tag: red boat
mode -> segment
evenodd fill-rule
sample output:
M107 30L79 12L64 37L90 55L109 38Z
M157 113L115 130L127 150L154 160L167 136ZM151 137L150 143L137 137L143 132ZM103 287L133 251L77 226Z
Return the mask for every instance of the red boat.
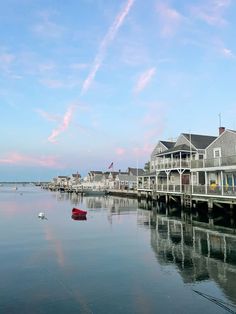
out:
M74 220L81 220L79 221L83 220L87 220L87 219L86 215L73 215L70 217Z
M73 208L72 211L72 215L74 216L85 217L87 213L87 211L76 208Z

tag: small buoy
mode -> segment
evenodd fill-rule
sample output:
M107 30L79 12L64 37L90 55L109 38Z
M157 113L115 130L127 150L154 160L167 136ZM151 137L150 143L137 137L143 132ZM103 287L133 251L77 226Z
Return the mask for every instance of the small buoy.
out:
M45 219L46 217L45 218L45 213L41 212L38 214L38 218Z

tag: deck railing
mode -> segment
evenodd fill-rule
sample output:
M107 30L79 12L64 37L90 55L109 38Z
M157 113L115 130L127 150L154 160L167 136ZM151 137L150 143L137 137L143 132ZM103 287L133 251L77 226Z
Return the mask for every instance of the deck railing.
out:
M226 186L215 186L207 185L209 186L201 185L181 185L183 186L170 184L168 185L164 184L160 184L156 185L155 184L147 185L141 185L141 183L138 187L139 190L151 190L156 192L177 193L182 193L192 195L200 194L201 195L208 195L223 196L228 197L232 196L236 197L236 185L235 187L224 185Z
M231 166L236 166L236 155L232 155L234 156L221 157L209 159L196 160L192 160L191 163L191 168L203 168L212 167Z
M163 159L162 161L158 162L157 166L157 170L169 169L178 168L190 168L190 160L182 159L172 159L168 158L170 159Z

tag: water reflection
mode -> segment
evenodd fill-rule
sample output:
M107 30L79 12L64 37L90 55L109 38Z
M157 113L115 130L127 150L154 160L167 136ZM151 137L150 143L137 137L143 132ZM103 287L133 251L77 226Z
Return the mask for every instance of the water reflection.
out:
M175 265L184 283L191 284L195 284L207 280L214 281L223 291L226 296L236 305L236 237L234 229L215 225L216 223L212 224L211 218L198 220L199 216L196 212L185 211L175 208L166 207L162 204L160 207L158 204L149 211L142 209L138 209L138 223L150 229L151 237L151 246L160 265ZM148 207L150 210L150 205L140 204L140 207ZM200 221L205 219L207 222Z

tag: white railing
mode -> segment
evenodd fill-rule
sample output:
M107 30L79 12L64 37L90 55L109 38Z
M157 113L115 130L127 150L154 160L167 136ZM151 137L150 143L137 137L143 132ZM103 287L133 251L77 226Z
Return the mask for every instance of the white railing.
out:
M179 193L181 192L185 194L194 195L198 194L205 195L212 195L229 197L231 196L236 197L236 185L235 187L224 185L226 186L217 186L207 185L209 186L201 185L178 185L168 184L170 185L164 184L159 184L157 185L153 184L149 185L145 185L139 184L138 186L138 190L151 190L157 192L175 193Z
M157 170L167 169L180 168L190 168L190 160L182 159L163 159L163 160L157 163Z
M196 160L192 160L191 163L191 168L203 168L212 167L231 166L236 166L236 155L232 155L234 156L221 157L209 159Z

